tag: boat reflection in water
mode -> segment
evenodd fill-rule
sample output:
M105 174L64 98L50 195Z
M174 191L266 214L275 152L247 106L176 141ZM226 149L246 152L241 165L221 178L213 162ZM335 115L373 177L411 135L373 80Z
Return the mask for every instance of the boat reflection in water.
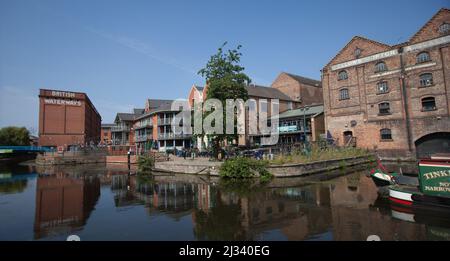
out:
M14 210L13 205L28 199L35 204L33 238L28 238L27 233L15 233L7 227L20 227L12 220L0 217L0 239L22 239L64 240L68 235L77 234L84 240L366 240L369 235L377 235L383 240L449 240L449 217L444 213L434 215L434 219L425 213L406 213L414 216L412 220L391 208L388 202L377 198L377 189L370 178L365 177L365 172L351 174L323 182L304 183L308 179L276 180L264 186L246 182L228 183L216 178L187 175L161 175L145 176L129 175L129 171L101 166L81 169L38 170L39 175L29 178L27 186L5 193L5 187L9 187L2 178L0 201L7 199L8 204L0 204L0 212ZM29 218L25 212L21 219L23 231L28 226ZM434 222L437 215L442 222Z

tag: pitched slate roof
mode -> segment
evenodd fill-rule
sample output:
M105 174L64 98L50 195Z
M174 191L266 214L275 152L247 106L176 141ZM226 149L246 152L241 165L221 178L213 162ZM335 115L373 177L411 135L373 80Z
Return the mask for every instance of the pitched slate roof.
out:
M171 111L171 107L172 103L174 100L170 100L152 99L148 99L149 104L149 108L150 110L146 113L141 114L136 116L135 119L141 119L153 114L156 112L161 111Z
M288 118L297 117L303 116L303 112L302 108L298 108L300 109L289 110L278 115L280 119L284 118ZM307 116L311 115L313 116L324 112L324 106L322 105L316 105L314 106L307 106L308 110L307 108L305 115Z
M120 119L122 121L133 121L134 119L135 114L133 113L117 113L116 119Z
M284 72L284 73L300 83L309 85L313 86L320 87L322 86L321 81L316 80L301 76L290 73L288 73Z
M170 104L174 101L173 100L157 99L148 99L149 106L150 110L155 109L162 106L166 104Z
M198 91L202 92L204 88L204 87L194 85L194 86Z
M113 123L103 123L102 125L101 123L101 128L110 128L116 125Z
M133 112L136 116L140 115L144 113L145 109L135 108L134 107Z
M282 100L291 101L293 100L288 96L279 90L275 88L262 86L254 85L248 85L246 87L249 96L265 98L270 98Z

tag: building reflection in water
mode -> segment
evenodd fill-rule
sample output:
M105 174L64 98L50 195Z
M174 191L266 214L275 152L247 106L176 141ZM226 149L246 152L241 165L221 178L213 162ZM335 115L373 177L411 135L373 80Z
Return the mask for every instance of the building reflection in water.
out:
M186 183L168 180L161 178L155 179L151 177L145 177L122 175L113 175L111 179L111 188L114 194L114 200L116 207L124 207L134 205L144 205L147 209L150 215L162 213L177 220L181 217L189 214L195 209L201 209L207 212L211 205L210 192L211 186L207 184Z
M444 239L449 238L448 226L427 226L427 217L418 223L397 219L390 207L377 198L377 190L372 181L361 173L356 173L325 182L301 186L265 187L254 186L246 187L244 183L231 185L197 176L141 176L131 175L126 171L105 171L92 175L58 172L54 175L39 177L37 181L36 204L35 237L39 238L58 233L65 233L84 226L100 195L100 186L110 186L116 208L126 211L128 207L142 206L146 208L148 215L168 218L175 223L183 217L190 217L192 221L194 237L199 240L262 240L266 239L295 240L366 240L369 235L378 235L383 240L420 240L440 237ZM276 233L275 237L267 238L267 233ZM138 227L143 224L132 224Z
M35 235L35 239L63 233L69 233L85 225L86 221L91 213L100 195L100 181L98 177L94 176L69 176L62 171L50 176L41 176L37 179L36 190L36 200L35 223L34 227Z

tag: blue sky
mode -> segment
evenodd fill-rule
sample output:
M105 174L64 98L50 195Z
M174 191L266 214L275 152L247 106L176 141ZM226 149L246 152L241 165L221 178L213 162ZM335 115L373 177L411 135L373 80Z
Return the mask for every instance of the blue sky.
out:
M36 130L38 126L38 88L50 88L86 92L102 115L103 122L111 122L118 111L125 112L134 107L143 107L146 98L161 98L166 99L185 98L192 84L204 85L204 81L196 73L223 42L228 41L228 46L244 45L242 63L246 68L246 72L256 84L269 85L281 71L285 71L320 80L320 70L355 34L390 44L406 41L440 8L450 6L450 0L352 1L348 0L332 1L261 0L153 1L91 0L87 1L41 0L0 0L0 127L11 125L25 126Z

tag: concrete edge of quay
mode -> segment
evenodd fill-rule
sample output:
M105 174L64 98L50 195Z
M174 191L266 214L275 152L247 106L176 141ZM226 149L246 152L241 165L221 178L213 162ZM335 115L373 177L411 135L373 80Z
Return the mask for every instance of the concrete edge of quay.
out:
M295 177L306 176L318 173L325 172L347 167L352 167L373 162L374 162L374 155L369 155L365 156L353 157L304 163L287 164L277 165L273 164L268 166L268 171L278 178ZM156 162L155 166L152 170L162 173L182 174L199 175L204 175L219 176L219 169L222 163L223 162L202 162L202 163L191 161L181 162L168 161L164 162Z

